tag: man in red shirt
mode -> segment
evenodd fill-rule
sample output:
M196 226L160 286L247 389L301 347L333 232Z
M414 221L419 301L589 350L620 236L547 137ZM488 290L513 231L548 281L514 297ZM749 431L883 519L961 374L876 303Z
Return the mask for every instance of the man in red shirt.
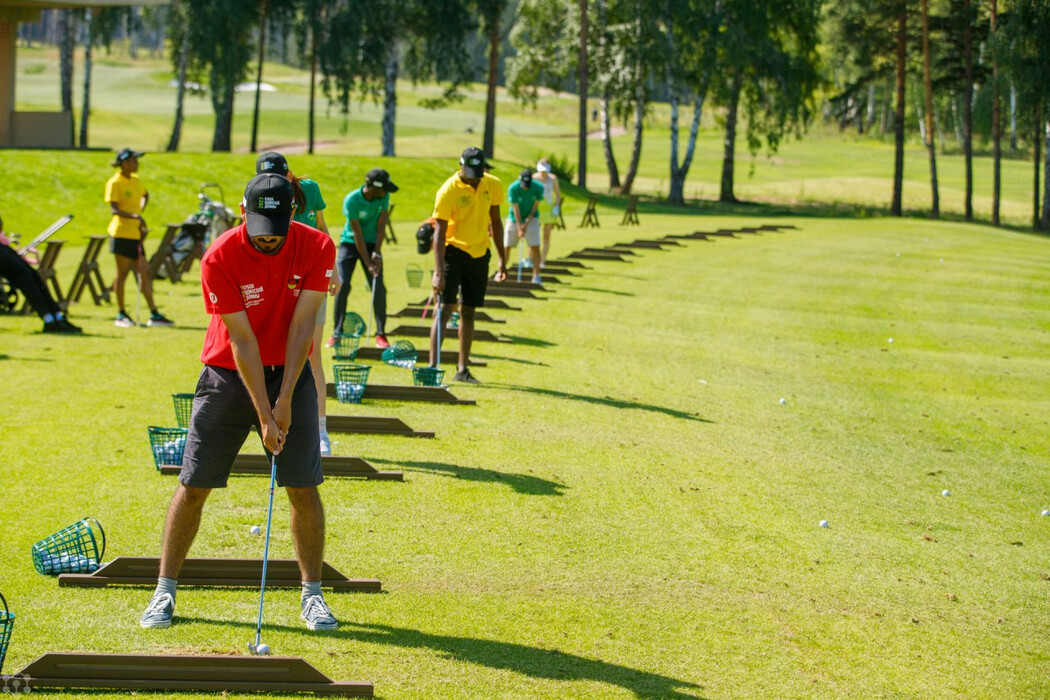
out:
M320 590L324 540L324 513L317 486L323 481L319 446L317 392L307 362L316 315L333 273L336 248L329 237L307 226L291 221L294 197L291 182L278 174L259 174L248 183L240 209L246 223L224 233L211 246L200 263L205 309L211 316L201 356L204 366L197 386L179 484L167 512L157 589L139 623L146 628L166 628L172 623L177 577L199 526L203 506L212 489L225 487L232 465L252 426L258 429L267 452L277 456L277 482L286 489L291 505L291 528L302 578L301 615L310 630L333 630L339 625L324 601Z

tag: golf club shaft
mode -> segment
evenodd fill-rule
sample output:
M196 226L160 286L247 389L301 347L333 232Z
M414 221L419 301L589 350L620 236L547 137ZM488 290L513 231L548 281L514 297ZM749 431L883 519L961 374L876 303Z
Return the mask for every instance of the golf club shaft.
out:
M431 358L432 363L435 368L440 367L442 332L445 321L442 304L439 299L435 307L435 316L437 317L436 336L436 348L435 357Z
M369 330L373 333L371 333L374 340L376 334L374 330L373 323L375 316L375 306L376 286L378 274L372 276L371 300L369 326Z
M271 478L269 492L269 500L264 547L264 556L262 564L262 570L259 607L255 646L258 647L261 637L261 630L263 615L263 608L265 589L268 558L268 550L270 541L276 472L276 455L271 455Z
M517 274L517 282L521 282L522 271L523 261L523 249L524 239L519 237L519 243L518 248L519 256Z
M431 296L428 299L421 316L421 321L425 319L428 312L431 304L435 297L435 292L432 290Z

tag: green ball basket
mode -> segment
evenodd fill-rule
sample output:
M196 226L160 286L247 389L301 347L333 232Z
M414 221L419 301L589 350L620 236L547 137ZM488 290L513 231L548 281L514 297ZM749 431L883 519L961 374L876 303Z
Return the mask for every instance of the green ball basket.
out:
M441 386L445 370L438 368L425 366L423 367L413 367L412 371L413 375L413 384L416 386Z
M358 314L352 311L344 313L343 323L341 333L344 335L351 335L364 336L367 331L367 325L363 318Z
M417 264L412 263L407 266L406 271L406 276L409 287L417 288L421 286L422 284L424 273L422 267Z
M352 361L355 359L360 346L361 336L357 334L348 335L346 334L339 334L335 336L335 343L333 347L333 356L336 361Z
M371 367L366 365L349 364L345 365L335 364L333 368L337 401L344 403L361 403Z
M192 413L194 394L190 393L175 393L172 397L177 424L180 428L188 428L189 426Z
M4 596L0 593L0 603L4 607L0 612L0 672L2 672L4 662L10 640L15 617L15 614L10 611Z
M91 517L86 517L79 521L34 544L31 549L34 566L37 572L43 575L54 575L64 573L91 573L98 569L105 550L105 534L99 522ZM95 528L100 535L96 539ZM97 546L100 538L101 549Z
M384 350L382 354L382 361L391 365L409 369L414 367L418 359L418 354L415 347L408 341L400 340Z
M163 466L181 466L187 438L188 430L184 428L174 428L149 426L148 430L150 443L154 458L155 466L159 472Z

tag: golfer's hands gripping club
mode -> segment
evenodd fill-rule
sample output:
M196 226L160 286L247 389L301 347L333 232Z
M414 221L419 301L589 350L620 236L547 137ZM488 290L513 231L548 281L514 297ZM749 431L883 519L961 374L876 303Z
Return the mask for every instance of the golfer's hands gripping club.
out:
M283 449L286 437L291 425L291 402L278 400L268 420L262 423L263 427L262 436L265 447L273 454L279 454Z
M372 277L374 277L378 275L382 267L382 258L377 253L373 252L370 258L368 265L369 272Z

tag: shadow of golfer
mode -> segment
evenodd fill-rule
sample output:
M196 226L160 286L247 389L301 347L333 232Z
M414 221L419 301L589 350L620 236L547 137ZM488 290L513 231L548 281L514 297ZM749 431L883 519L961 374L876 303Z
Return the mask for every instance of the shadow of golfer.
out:
M574 291L585 291L628 297L635 297L636 294L629 292L591 287L573 286Z
M509 642L432 634L421 631L376 624L353 623L336 633L357 641L416 649L431 649L442 653L455 660L492 668L512 671L532 678L569 681L580 680L600 682L618 686L632 692L638 697L671 698L697 698L700 685L660 675L550 649L537 648Z
M533 366L550 367L547 363L538 361L507 357L498 355L485 354L473 352L470 355L474 358L488 360L496 360L525 365Z
M502 337L510 339L515 345L519 345L544 348L557 346L557 343L545 340L520 336L506 334L502 334Z
M631 409L659 413L672 417L693 421L714 424L711 420L703 418L696 414L660 406L609 397L596 397L579 394L575 394L553 390L491 382L486 386L495 387L556 398L572 400L618 408Z
M499 483L507 485L517 492L530 495L561 496L568 487L560 483L525 474L505 473L492 470L428 461L406 461L370 458L370 462L400 466L407 470L437 474L453 478L485 483Z
M373 644L391 645L407 649L430 649L454 660L494 669L507 670L532 678L559 681L592 681L621 687L640 698L668 698L680 700L702 698L698 684L556 650L533 647L509 642L434 634L416 630L377 624L342 622L339 629L324 633L329 637ZM236 620L223 620L176 616L178 623L210 624L255 629L255 623ZM266 629L301 634L303 628L267 623Z

